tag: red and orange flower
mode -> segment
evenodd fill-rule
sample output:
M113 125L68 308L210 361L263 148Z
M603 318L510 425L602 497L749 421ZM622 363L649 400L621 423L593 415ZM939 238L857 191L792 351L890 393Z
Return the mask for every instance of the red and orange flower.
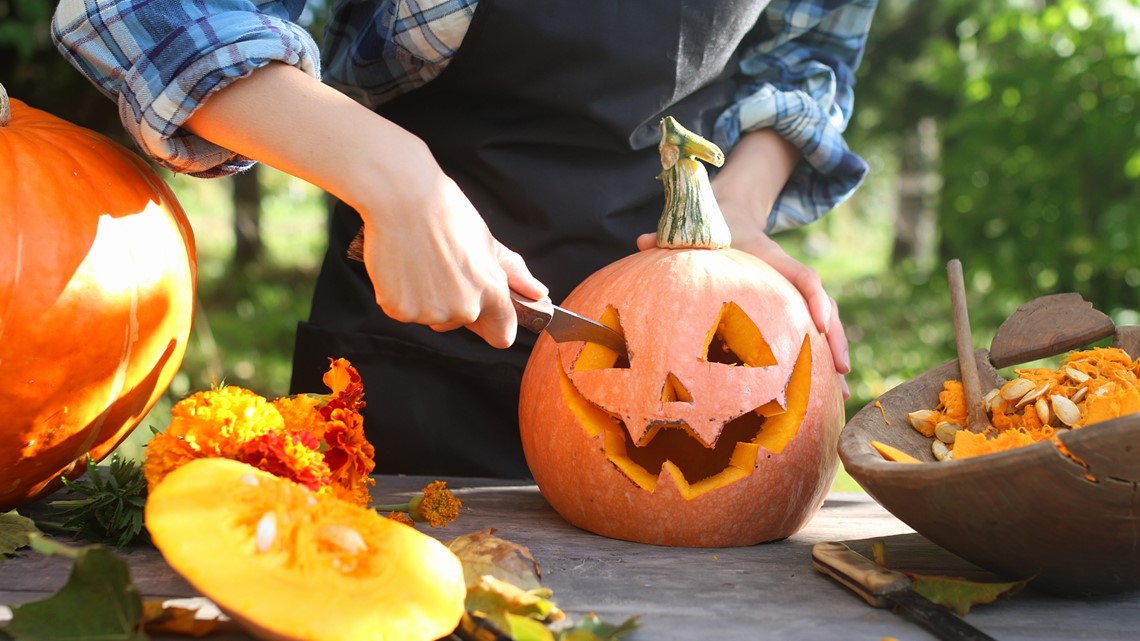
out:
M288 478L315 491L327 493L361 506L369 504L375 450L365 437L361 410L364 406L362 384L359 374L346 359L330 359L330 368L322 379L332 392L327 395L305 394L268 400L246 389L230 386L195 393L173 406L170 427L150 440L143 469L151 489L171 471L195 458L220 457L241 461L279 476Z

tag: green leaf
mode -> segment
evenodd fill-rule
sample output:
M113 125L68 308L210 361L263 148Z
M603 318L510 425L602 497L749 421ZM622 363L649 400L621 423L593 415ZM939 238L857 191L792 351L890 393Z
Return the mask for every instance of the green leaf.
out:
M910 574L914 590L933 602L954 610L960 616L965 616L973 605L991 603L1001 596L1011 596L1025 587L1029 580L1010 582L977 582L953 577Z
M527 616L517 615L508 613L506 617L509 634L515 641L555 641L555 636L543 623Z
M12 620L2 631L17 641L145 641L149 638L139 629L142 615L142 598L130 579L128 566L109 549L101 545L74 547L51 541L34 534L31 539L32 547L43 554L59 554L75 560L68 582L54 595L45 599L12 607Z
M559 630L556 637L558 641L617 641L638 627L638 620L636 616L626 619L622 624L615 626L601 620L595 615L591 615L578 621L575 625Z
M32 520L22 516L14 510L6 513L0 513L0 558L9 556L19 549L29 545L29 537L38 530Z
M465 604L468 611L480 613L499 630L508 630L508 615L524 616L538 621L549 622L561 620L565 615L550 598L552 594L548 588L538 588L525 590L489 575L484 575L475 583L468 586Z
M87 476L73 481L63 478L64 486L80 498L58 499L49 503L62 523L49 523L41 521L40 525L71 534L88 541L122 547L134 541L146 538L143 515L147 490L147 482L139 462L112 454L110 466L102 470L89 458Z

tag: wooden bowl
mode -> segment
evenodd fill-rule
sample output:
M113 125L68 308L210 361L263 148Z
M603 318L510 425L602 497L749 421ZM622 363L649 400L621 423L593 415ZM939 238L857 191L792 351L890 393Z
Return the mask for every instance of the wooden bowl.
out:
M1140 428L1140 413L1064 433L1059 439L1079 462L1048 442L959 461L936 462L931 452L930 441L911 427L906 413L936 407L944 380L960 378L955 358L897 387L859 411L842 430L838 452L847 472L882 506L937 545L981 567L1014 580L1031 579L1030 587L1058 595L1083 596L1123 592L1140 588ZM1100 338L1115 336L1113 343L1135 357L1138 333L1135 326L1115 328L1107 317L1094 310L1080 312L1080 322L1058 333L1026 313L1073 302L1047 297L1022 306L998 331L990 350L976 350L975 356L983 391L999 385L1004 379L995 369L1089 345ZM886 461L871 445L873 439L894 446L924 462L915 465Z

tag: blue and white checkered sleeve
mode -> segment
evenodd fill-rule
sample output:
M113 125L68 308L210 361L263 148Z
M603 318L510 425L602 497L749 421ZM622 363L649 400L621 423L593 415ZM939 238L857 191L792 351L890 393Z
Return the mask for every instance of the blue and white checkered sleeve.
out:
M58 4L52 23L52 37L64 57L118 104L121 121L142 152L173 171L206 177L229 174L249 166L252 162L190 133L181 126L213 92L273 61L282 61L319 78L320 68L319 54L313 38L295 22L304 5L304 0L211 0L195 2L160 2L136 0L64 0Z
M768 233L809 223L825 214L853 193L868 173L867 163L849 149L843 137L853 106L854 73L862 57L877 0L855 0L837 7L835 2L817 1L773 0L758 27L761 43L745 54L740 65L746 79L737 95L737 102L718 118L714 141L729 150L745 132L770 127L799 149L803 157L771 211L766 227Z

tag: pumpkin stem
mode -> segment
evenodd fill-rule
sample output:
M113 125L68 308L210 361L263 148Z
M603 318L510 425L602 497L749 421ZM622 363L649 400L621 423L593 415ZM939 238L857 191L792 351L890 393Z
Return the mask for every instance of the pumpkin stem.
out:
M717 146L683 127L670 115L660 122L661 138L659 149L663 170L658 177L663 182L665 193L665 206L657 227L657 246L664 248L702 248L715 249L729 247L731 240L731 234L713 193L707 172L700 159L719 167L724 163L724 154Z
M9 124L11 117L11 113L9 101L7 93L1 82L0 85L0 127L6 126Z

